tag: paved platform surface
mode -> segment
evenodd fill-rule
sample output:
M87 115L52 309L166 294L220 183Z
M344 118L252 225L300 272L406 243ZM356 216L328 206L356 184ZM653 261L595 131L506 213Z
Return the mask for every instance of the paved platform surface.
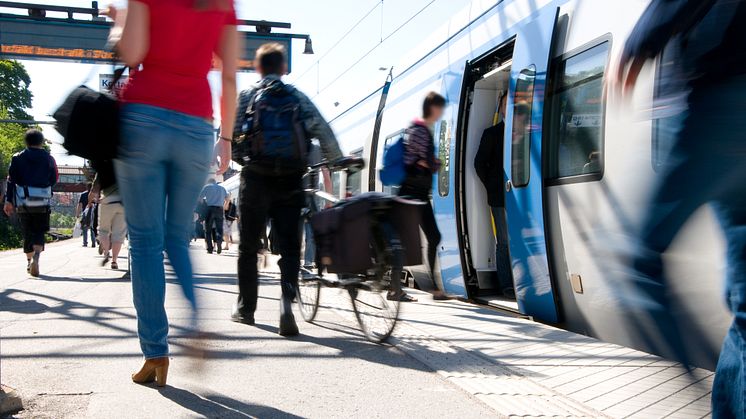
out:
M262 418L323 417L581 417L698 418L710 416L709 398L713 373L699 369L688 375L680 365L646 354L458 301L436 302L415 291L421 302L405 305L392 347L367 343L358 330L346 296L335 290L322 291L322 306L316 324L300 323L302 336L288 340L276 335L279 289L275 274L267 273L262 285L256 328L226 321L235 297L235 253L206 255L200 242L193 245L198 292L203 309L200 316L206 330L214 334L208 348L212 357L199 368L182 354L188 309L175 282L169 282L166 302L172 325L172 363L168 387L162 390L131 384L128 375L141 364L129 283L123 272L101 268L95 251L70 241L49 246L42 260L42 279L30 279L25 273L23 256L17 251L0 253L0 317L2 382L19 390L27 407L15 418L142 417L258 417Z

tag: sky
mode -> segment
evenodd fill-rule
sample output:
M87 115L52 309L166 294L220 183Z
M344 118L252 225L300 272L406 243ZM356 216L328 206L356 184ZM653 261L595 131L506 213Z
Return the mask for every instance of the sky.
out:
M331 118L354 104L384 83L389 67L394 66L407 55L424 53L412 50L427 38L434 29L447 22L452 15L470 4L470 0L235 0L238 19L278 21L292 23L292 30L274 29L274 31L311 35L315 55L303 55L304 44L301 39L293 42L292 72L285 78L311 97L326 117ZM85 83L97 88L99 74L111 73L111 66L98 66L65 62L23 61L31 77L34 102L30 113L38 120L52 120L49 116L75 86ZM25 2L90 8L90 0L25 0ZM59 164L77 165L82 163L79 159L66 155L62 146L53 145L52 151ZM240 73L238 80L239 89L245 89L258 79L255 73ZM220 85L218 73L210 73L210 79L215 99L219 98ZM45 135L55 144L62 140L53 128L45 127ZM127 2L116 0L114 4L121 6ZM99 0L102 9L108 2ZM216 102L216 121L219 110ZM351 30L359 20L359 26Z

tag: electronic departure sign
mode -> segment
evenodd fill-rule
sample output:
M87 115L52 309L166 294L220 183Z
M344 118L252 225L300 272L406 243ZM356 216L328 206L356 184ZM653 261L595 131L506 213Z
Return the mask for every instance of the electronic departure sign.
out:
M0 58L32 60L59 60L97 64L113 61L113 54L107 46L111 22L99 17L88 20L36 17L13 14L0 14ZM239 65L240 71L253 71L253 61L257 50L263 43L274 42L283 44L291 57L292 39L299 37L291 34L276 33L242 32L243 44ZM287 66L290 72L290 61ZM216 68L220 65L215 63Z

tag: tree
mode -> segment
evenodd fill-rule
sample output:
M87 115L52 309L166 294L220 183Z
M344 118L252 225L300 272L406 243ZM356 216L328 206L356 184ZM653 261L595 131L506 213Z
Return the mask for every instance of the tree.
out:
M33 119L25 110L31 108L33 96L29 88L31 81L30 77L24 66L20 62L13 60L0 60L0 108L6 110L9 117L13 119L28 120Z

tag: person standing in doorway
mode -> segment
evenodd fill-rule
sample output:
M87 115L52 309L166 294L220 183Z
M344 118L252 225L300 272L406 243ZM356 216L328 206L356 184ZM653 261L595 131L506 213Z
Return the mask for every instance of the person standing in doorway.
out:
M421 227L428 241L427 252L427 260L433 287L433 299L438 300L445 300L449 297L438 287L435 271L437 248L441 240L441 234L438 228L430 200L434 174L438 172L441 162L436 158L434 139L432 131L435 124L442 118L446 104L446 98L435 92L430 92L424 100L422 119L415 119L405 133L405 147L404 160L406 171L406 176L398 193L398 195L418 200L424 203L421 207ZM402 291L397 295L389 295L389 299L398 299L402 301L417 301Z
M506 218L505 199L503 188L504 181L503 156L505 129L504 121L506 108L507 94L503 94L500 98L498 108L498 124L484 131L481 140L474 162L475 170L486 190L494 224L496 244L495 255L496 272L500 290L505 297L515 298L512 281L512 276L508 243L508 234Z
M194 290L192 264L187 250L193 224L192 214L210 166L217 158L221 174L229 167L236 98L236 78L239 44L235 11L232 0L129 0L127 10L122 12L110 8L109 14L116 22L110 37L120 58L132 70L121 95L121 139L115 169L129 231L133 298L137 314L138 337L145 361L141 369L131 376L135 383L156 382L158 386L165 386L169 366L168 321L164 305L165 297L164 248L191 310L190 328L196 332L198 306ZM212 100L208 74L213 67L213 58L219 59L222 83L220 138L215 142Z
M207 207L205 213L205 219L204 224L206 245L208 254L212 254L216 250L219 255L222 252L224 207L228 194L226 190L223 186L216 183L215 179L209 179L207 185L205 185L200 194L199 199L204 201Z
M681 341L678 325L672 318L662 257L680 230L694 212L704 205L711 205L720 222L727 245L726 303L733 314L733 321L724 341L716 369L712 392L712 413L714 418L746 418L746 120L742 117L746 105L746 53L742 43L746 37L746 1L720 0L653 0L637 23L624 47L617 74L618 82L625 96L630 95L646 62L660 55L664 49L672 48L677 57L670 65L673 75L662 81L678 88L671 96L681 98L681 86L686 86L687 95L681 122L671 132L673 148L658 176L638 239L633 265L639 298L637 304L650 309L646 316L658 322L656 333L661 335L678 354L682 362L686 362L686 349Z
M223 250L230 250L230 246L233 242L232 229L234 224L238 219L238 212L237 207L231 194L229 193L226 199L224 207L224 224L223 228L224 236L224 246Z
M44 142L44 136L39 130L31 129L25 133L26 149L12 157L8 172L7 192L5 196L4 211L7 216L17 213L19 218L23 235L23 249L27 259L27 271L36 278L40 275L39 260L45 245L45 236L50 228L50 203L52 196L52 187L57 183L58 175L55 159L43 148Z
M279 335L292 336L299 333L292 311L292 302L295 297L300 268L301 248L300 219L305 203L303 176L307 170L307 156L310 139L315 138L319 141L323 157L330 162L341 158L342 154L333 131L307 96L281 80L287 69L286 49L280 44L272 43L259 47L255 60L255 66L262 79L253 87L241 93L235 135L237 139L250 137L261 152L248 151L242 171L240 188L241 240L239 247L238 274L239 296L231 318L235 322L254 325L254 313L257 307L258 286L257 255L261 236L269 218L272 224L273 246L277 247L282 257L280 262L282 294ZM250 122L246 117L255 118Z

